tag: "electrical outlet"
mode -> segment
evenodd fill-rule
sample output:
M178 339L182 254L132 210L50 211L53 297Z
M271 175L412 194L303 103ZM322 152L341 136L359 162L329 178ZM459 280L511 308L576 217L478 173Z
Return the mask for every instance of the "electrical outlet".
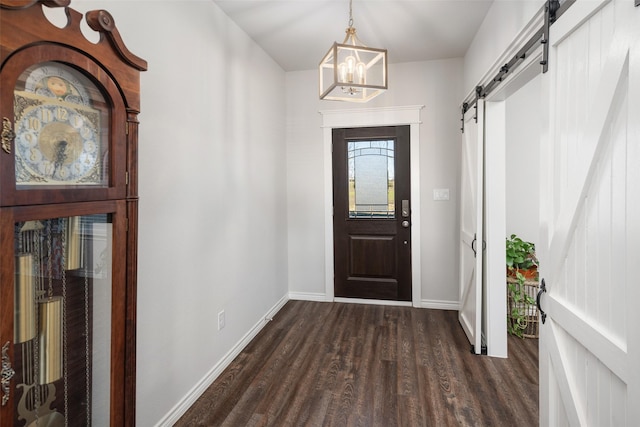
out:
M220 330L224 328L226 323L225 315L225 311L223 310L218 313L218 330Z

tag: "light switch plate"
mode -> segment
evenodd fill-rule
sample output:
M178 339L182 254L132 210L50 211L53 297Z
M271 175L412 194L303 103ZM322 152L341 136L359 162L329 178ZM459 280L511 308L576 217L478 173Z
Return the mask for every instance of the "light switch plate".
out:
M433 200L436 201L446 201L450 200L449 189L434 189L433 192Z

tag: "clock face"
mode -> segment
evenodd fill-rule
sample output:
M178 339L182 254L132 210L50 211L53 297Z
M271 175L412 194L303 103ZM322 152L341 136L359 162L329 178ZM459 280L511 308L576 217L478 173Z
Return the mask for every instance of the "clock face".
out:
M76 70L62 64L50 62L39 64L23 73L22 82L14 91L15 141L15 161L16 185L106 185L105 163L107 159L107 135L100 125L108 115L105 101L100 92L86 77Z
M62 102L51 103L46 99L22 93L15 95L17 105L29 105L22 110L16 126L16 177L18 181L49 183L81 183L85 184L98 183L100 179L100 165L98 131L100 114L92 109Z

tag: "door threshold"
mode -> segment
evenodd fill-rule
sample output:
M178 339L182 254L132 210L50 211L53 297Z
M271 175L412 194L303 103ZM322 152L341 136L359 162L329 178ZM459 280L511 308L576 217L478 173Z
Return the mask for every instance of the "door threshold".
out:
M381 300L375 299L349 298L341 297L335 297L334 302L346 303L361 304L379 305L398 306L412 307L412 302L410 301Z

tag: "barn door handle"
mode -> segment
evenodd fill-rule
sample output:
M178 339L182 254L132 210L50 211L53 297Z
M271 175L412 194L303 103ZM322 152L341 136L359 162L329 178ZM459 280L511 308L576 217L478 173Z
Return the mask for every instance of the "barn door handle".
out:
M474 234L474 238L471 243L471 247L474 253L474 257L476 257L477 253L476 249L475 248L475 244L477 240L477 236L478 235Z
M541 281L541 282L539 290L537 294L536 301L537 307L540 313L542 323L544 324L546 320L546 313L542 310L541 305L541 300L542 294L547 292L546 286L544 278Z
M474 234L474 238L472 242L471 243L471 247L474 253L474 257L478 256L477 255L477 252L475 246L475 245L477 241L477 234ZM482 244L482 250L484 251L486 248L486 243L483 239Z

